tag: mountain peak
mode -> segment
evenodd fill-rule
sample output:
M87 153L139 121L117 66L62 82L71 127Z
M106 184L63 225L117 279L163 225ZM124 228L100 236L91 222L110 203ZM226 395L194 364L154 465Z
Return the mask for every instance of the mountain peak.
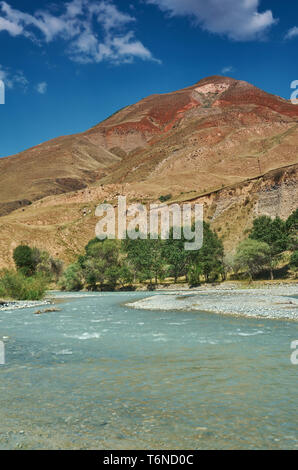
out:
M200 81L196 83L195 88L196 91L203 94L207 94L211 93L213 94L222 93L226 91L233 85L238 82L237 81L231 78L227 77L216 76L212 76L201 80Z
M230 77L218 75L212 75L214 76L209 76L202 79L197 82L196 85L200 84L211 83L229 82L231 83L239 81Z
M124 108L86 132L76 135L58 138L22 153L21 155L0 160L0 212L8 212L20 206L52 194L75 191L94 183L105 184L131 184L132 191L139 190L145 194L176 193L214 188L251 178L273 169L297 163L297 141L298 107L285 100L265 92L247 82L217 75L204 78L194 85L171 93L150 96L130 106ZM16 184L15 174L26 175Z

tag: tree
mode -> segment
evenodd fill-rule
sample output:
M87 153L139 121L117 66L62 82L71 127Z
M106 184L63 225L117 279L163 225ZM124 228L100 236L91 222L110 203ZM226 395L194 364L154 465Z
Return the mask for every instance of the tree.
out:
M55 280L57 282L63 271L63 263L61 260L53 258L47 251L42 251L36 248L33 248L32 251L34 262L36 267L35 269L37 273L42 273L46 276L51 280Z
M189 285L192 286L197 286L200 282L200 278L203 273L202 272L202 267L198 264L194 264L190 265L187 275Z
M262 242L252 239L247 239L239 244L235 258L235 266L236 270L242 270L249 275L250 279L253 280L255 275L264 269L271 261L271 255L270 248L267 243Z
M96 291L99 283L102 288L105 281L105 265L104 261L100 258L93 257L89 256L85 260L82 267L82 271L88 290Z
M26 276L30 276L34 274L36 270L36 261L33 250L28 246L26 245L20 245L14 250L13 255L13 259L16 266L17 270L19 270Z
M230 272L233 272L234 266L234 256L231 254L233 253L229 253L225 255L223 259L223 280L226 280Z
M131 285L133 282L134 277L132 271L128 265L124 262L120 268L119 267L118 276L118 280L120 283L123 288L126 285Z
M191 265L198 265L199 267L198 273L202 273L204 276L207 283L211 280L217 279L219 275L224 276L224 264L223 266L224 250L223 245L217 234L211 230L210 225L204 221L203 226L203 245L201 249L194 252L190 252L190 259ZM199 282L200 278L196 281Z
M59 284L61 289L67 291L79 291L83 289L84 283L84 279L82 269L78 262L73 264L69 265L65 271L61 279Z
M270 270L271 281L274 278L273 271L274 268L277 264L283 251L287 250L289 241L288 235L288 231L285 222L278 217L272 219L267 216L261 216L254 220L252 230L249 236L250 239L259 241L267 244L269 248L269 261L268 265Z
M15 249L13 253L13 257L17 270L23 274L28 277L32 276L38 273L40 273L49 278L49 280L53 280L57 281L61 275L63 268L63 264L61 260L51 257L47 251L43 251L35 247L32 248L26 245L20 245Z
M184 245L185 239L177 240L173 238L173 229L171 229L169 239L164 241L163 250L163 256L165 261L168 265L167 270L169 276L173 277L176 284L178 277L185 276L187 273L190 256L188 251L186 251Z
M79 259L79 263L82 269L87 285L88 289L93 290L97 289L98 283L102 288L106 280L109 283L110 287L115 287L118 281L119 274L119 270L121 266L120 254L120 243L116 240L107 240L102 241L98 239L94 239L89 242L85 248L85 256L81 256Z
M105 272L105 277L107 281L110 288L114 290L117 285L117 283L119 279L120 273L120 267L115 265L114 266L108 267Z
M154 278L156 285L159 278L160 280L164 279L166 262L163 256L163 242L160 238L156 239L143 239L131 240L128 236L127 240L123 240L123 250L127 255L127 259L129 263L133 268L135 278L137 278L141 281L150 280L150 284Z
M63 261L57 258L50 258L50 270L56 282L58 281L63 272Z
M287 247L291 250L297 250L298 248L298 209L296 209L289 217L286 222L286 228L288 235L289 242Z

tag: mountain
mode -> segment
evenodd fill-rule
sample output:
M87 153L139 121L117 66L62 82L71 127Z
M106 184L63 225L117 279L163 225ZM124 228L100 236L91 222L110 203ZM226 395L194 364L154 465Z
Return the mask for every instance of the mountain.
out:
M14 156L0 159L0 215L4 215L20 207L52 194L59 194L85 188L89 184L96 181L102 170L110 167L121 159L106 149L94 144L82 135L74 135L55 139L37 146Z
M293 204L297 206L296 165L298 161L298 108L289 101L267 93L246 82L224 77L214 76L202 80L192 86L172 93L150 96L133 105L128 106L86 132L71 136L57 138L14 156L0 159L0 224L6 235L0 245L5 251L5 243L34 240L36 244L45 244L64 258L71 258L72 250L81 249L82 244L94 234L94 219L91 223L95 205L104 200L113 200L118 193L125 193L130 200L155 201L162 195L172 194L172 201L204 200L208 208L210 220L216 224L218 208L209 209L224 193L225 205L232 201L236 191L240 194L247 185L255 185L265 193L270 185L285 185L293 191L287 197L291 199L287 212ZM72 228L74 241L70 247L65 237L60 249L57 240L66 227ZM78 228L82 238L81 242L74 233ZM281 210L273 200L273 212Z

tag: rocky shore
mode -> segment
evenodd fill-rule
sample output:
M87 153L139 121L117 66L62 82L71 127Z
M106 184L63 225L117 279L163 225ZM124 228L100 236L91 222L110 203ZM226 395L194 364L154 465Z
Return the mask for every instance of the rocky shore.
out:
M217 314L242 316L254 318L284 319L289 320L298 321L298 284L292 285L275 285L258 288L239 289L230 287L204 288L197 289L193 292L178 291L170 293L163 293L157 294L151 297L127 304L129 306L136 309L159 310L203 311Z
M45 305L49 305L51 301L45 300L43 301L0 301L0 311L13 310L29 308L32 308Z

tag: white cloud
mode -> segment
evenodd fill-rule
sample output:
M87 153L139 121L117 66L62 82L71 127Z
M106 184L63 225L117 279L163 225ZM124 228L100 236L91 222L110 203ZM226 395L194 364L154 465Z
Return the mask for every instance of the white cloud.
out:
M260 0L146 0L148 3L157 5L162 10L167 12L172 16L187 16L191 18L204 29L212 33L225 35L234 40L242 41L258 39L266 33L270 27L276 23L271 10L259 12L259 8Z
M29 83L27 79L22 71L13 72L8 68L4 67L0 65L0 78L4 83L6 87L11 89L17 87L21 87L25 92Z
M298 36L298 27L296 26L295 26L290 29L289 30L286 35L285 38L286 39L292 39Z
M145 60L155 60L152 54L140 41L135 38L135 34L131 27L137 20L130 15L122 12L109 0L73 0L63 4L61 13L56 15L46 10L38 10L32 15L13 8L5 1L0 1L0 32L5 31L14 36L24 36L34 41L44 41L48 43L58 39L63 39L67 43L66 51L72 60L83 63L108 61L116 63L130 62L137 58Z
M227 67L223 67L221 71L222 74L226 74L234 72L235 70L233 66L225 66Z
M23 29L19 25L7 20L7 19L0 17L0 32L1 30L5 30L8 32L13 36L16 36L22 33Z
M45 94L47 92L47 88L48 86L47 82L42 82L37 84L36 89L39 94Z

